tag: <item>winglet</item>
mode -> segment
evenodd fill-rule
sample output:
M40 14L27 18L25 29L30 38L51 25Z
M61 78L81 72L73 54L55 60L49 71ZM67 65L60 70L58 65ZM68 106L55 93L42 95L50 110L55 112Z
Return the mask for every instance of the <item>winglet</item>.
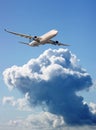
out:
M12 33L6 29L3 30L9 33Z
M7 31L5 28L4 31Z

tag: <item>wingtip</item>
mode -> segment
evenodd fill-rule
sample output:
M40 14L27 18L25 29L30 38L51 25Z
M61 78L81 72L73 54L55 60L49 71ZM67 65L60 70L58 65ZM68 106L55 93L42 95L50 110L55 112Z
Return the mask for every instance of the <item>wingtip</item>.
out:
M8 32L7 28L6 30L5 28L4 31Z
M4 31L7 31L5 28Z
M69 44L64 44L64 46L72 46Z

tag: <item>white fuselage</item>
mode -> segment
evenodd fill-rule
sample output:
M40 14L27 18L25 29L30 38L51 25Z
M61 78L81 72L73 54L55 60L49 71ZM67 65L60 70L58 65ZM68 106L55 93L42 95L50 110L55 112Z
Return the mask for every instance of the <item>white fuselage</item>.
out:
M56 30L52 30L39 37L40 38L40 42L38 42L34 40L30 43L29 42L30 46L37 46L37 44L40 45L38 44L43 44L47 43L50 39L57 35L58 31Z

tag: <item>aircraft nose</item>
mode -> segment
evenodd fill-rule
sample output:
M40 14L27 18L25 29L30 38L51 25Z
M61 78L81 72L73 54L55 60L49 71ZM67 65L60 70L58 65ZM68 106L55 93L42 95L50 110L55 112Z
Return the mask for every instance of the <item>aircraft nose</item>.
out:
M55 28L54 31L56 35L58 32Z

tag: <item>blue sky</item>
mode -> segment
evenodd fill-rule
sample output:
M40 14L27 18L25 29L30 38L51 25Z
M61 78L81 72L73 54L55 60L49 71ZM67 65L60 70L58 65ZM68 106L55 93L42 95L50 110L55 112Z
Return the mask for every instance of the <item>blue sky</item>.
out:
M9 120L15 119L18 118L23 118L32 113L32 112L28 111L26 112L17 110L17 109L7 104L3 105L2 104L2 98L5 96L13 96L17 99L22 97L22 94L17 90L16 89L11 92L8 89L4 83L3 79L2 74L5 69L14 65L16 65L20 66L27 63L31 58L35 58L39 56L44 51L50 48L55 49L59 49L60 47L48 45L39 47L33 48L19 44L18 41L27 41L26 39L15 36L4 32L4 28L17 32L35 35L41 35L51 29L57 29L59 32L57 36L53 38L64 43L67 43L71 45L71 46L67 48L80 59L79 63L82 67L86 69L87 71L91 76L94 82L95 79L96 81L96 55L95 57L96 49L96 1L94 0L40 0L42 1L36 0L20 0L14 0L16 1L11 0L7 1L8 0L1 0L0 3L0 58L0 106L1 104L0 111L0 115L1 128L5 129L7 129L3 127L5 121L5 123ZM94 91L92 90L89 92L83 92L82 94L88 102L92 102L92 101L96 103L96 101L94 97L96 97L96 88ZM5 115L3 114L1 113L5 113Z

